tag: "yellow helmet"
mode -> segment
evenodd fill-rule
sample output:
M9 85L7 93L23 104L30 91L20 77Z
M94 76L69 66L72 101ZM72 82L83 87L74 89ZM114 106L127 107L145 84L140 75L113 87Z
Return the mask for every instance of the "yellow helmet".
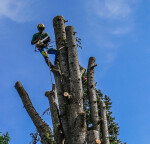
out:
M40 23L40 25L39 23L37 27L38 31L39 29L43 29L44 31L45 27L44 24Z

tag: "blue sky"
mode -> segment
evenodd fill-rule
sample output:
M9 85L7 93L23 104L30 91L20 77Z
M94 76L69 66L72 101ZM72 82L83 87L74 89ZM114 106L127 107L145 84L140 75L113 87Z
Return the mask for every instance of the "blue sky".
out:
M33 103L40 115L49 106L47 99L44 95L45 90L51 90L51 83L49 74L49 70L40 54L34 52L34 47L29 44L33 34L37 31L36 27L38 23L44 23L46 27L46 31L50 34L52 41L54 40L54 33L52 23L53 17L57 15L63 15L68 22L67 25L74 25L78 37L82 38L82 45L83 49L78 48L80 62L82 66L87 67L89 57L92 56L96 57L98 66L96 69L96 80L98 83L97 88L101 89L103 93L108 95L112 99L113 105L112 109L120 128L120 139L127 142L129 144L150 144L149 134L150 124L149 125L150 117L150 87L149 89L150 81L150 39L149 41L150 33L150 15L150 1L146 0L83 0L69 1L71 0L59 1L45 0L41 1L37 0L0 0L0 46L1 50L0 55L0 63L1 67L0 72L0 131L4 132L8 131L11 137L11 144L28 144L31 140L29 134L35 130L35 128L30 118L24 108L20 98L15 89L14 85L17 80L20 80L24 87L28 92ZM51 120L49 116L45 115L43 118L52 128ZM50 59L53 61L54 57L50 55Z

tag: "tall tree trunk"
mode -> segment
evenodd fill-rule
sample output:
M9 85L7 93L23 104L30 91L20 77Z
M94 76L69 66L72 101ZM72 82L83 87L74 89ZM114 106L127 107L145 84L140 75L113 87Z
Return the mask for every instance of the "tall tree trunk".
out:
M107 121L106 110L106 106L104 102L105 101L101 101L100 106L101 110L101 114L102 128L102 136L103 144L110 144L109 139L109 135Z
M59 53L59 59L60 73L59 77L58 75L54 74L56 83L56 87L60 90L59 86L61 85L61 90L62 90L61 94L63 95L59 95L58 101L59 99L60 110L62 121L63 129L66 140L70 139L69 138L70 133L69 132L68 121L67 117L66 98L64 96L64 92L66 92L70 93L69 82L69 68L68 64L67 49L65 45L66 45L66 40L65 25L65 21L63 17L61 16L56 16L53 20L53 24L55 35L57 49Z
M67 26L66 29L66 35L67 39L66 39L68 51L68 59L70 75L70 93L71 97L70 97L68 105L68 117L69 125L71 133L71 143L74 144L82 144L85 142L86 134L86 120L85 113L83 110L83 96L82 85L80 69L78 58L78 56L76 44L75 32L73 27L71 26Z
M15 85L15 87L18 92L23 103L25 108L32 120L38 131L41 138L41 143L44 144L52 144L52 140L50 138L51 133L50 132L49 126L44 122L43 121L42 119L37 112L32 104L31 100L30 100L29 96L25 90L22 85L18 80Z
M87 75L87 80L88 90L88 94L90 106L91 118L93 126L93 130L98 130L96 131L100 132L100 123L98 111L97 99L96 92L95 84L94 73L94 69L96 65L95 62L96 59L94 57L90 57L88 66Z

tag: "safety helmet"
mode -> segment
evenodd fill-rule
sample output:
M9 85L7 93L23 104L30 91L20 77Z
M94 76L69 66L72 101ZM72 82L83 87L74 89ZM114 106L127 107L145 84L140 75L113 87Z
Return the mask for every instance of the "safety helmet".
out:
M40 23L40 25L39 23L37 27L38 31L40 29L45 29L45 28L44 24Z

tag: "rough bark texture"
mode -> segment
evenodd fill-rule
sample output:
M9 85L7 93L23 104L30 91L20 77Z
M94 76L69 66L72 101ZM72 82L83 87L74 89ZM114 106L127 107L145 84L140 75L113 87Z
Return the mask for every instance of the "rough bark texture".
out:
M57 98L56 91L54 83L53 86L52 91L47 91L45 94L45 96L47 96L49 101L51 114L52 121L54 130L54 134L55 140L57 143L58 144L64 144L64 138L62 126L59 114L58 104L57 102Z
M101 144L100 140L99 139L99 132L95 130L91 130L88 132L87 139L87 144Z
M57 49L59 52L59 62L60 70L61 74L59 76L55 74L54 73L57 90L57 93L59 93L59 99L58 97L60 107L60 111L61 115L63 128L64 134L66 139L69 139L69 130L67 116L66 99L67 98L63 97L64 92L70 92L69 87L69 72L68 61L67 54L66 41L65 25L65 21L63 17L61 16L56 16L53 20L53 24L55 35ZM61 86L61 89L58 87Z
M52 142L49 137L51 134L49 128L49 127L45 122L44 123L42 119L37 112L33 106L28 94L27 93L20 82L18 80L15 85L15 87L18 92L23 103L25 108L32 120L38 131L41 138L41 143L44 144L52 144Z
M56 16L53 20L53 24L55 35L57 49L59 52L59 63L62 76L63 87L64 91L69 92L69 73L68 58L67 54L66 39L65 25L65 21L63 17L61 16Z
M68 58L70 77L70 93L71 97L68 104L68 115L69 127L71 131L72 143L73 144L83 144L85 141L86 130L86 126L85 120L86 122L85 114L83 110L83 96L82 85L80 69L78 58L78 56L76 44L75 32L73 27L71 26L67 26L66 29L66 39L68 51Z
M101 110L101 115L102 129L102 138L103 142L102 140L103 144L110 144L109 139L109 135L107 121L106 110L106 106L104 102L102 100L100 104Z
M96 91L95 84L94 73L94 69L96 65L95 62L96 59L94 57L90 57L88 65L87 76L88 94L90 106L91 118L93 126L93 130L98 130L96 131L100 132L100 126L98 110L97 100Z

